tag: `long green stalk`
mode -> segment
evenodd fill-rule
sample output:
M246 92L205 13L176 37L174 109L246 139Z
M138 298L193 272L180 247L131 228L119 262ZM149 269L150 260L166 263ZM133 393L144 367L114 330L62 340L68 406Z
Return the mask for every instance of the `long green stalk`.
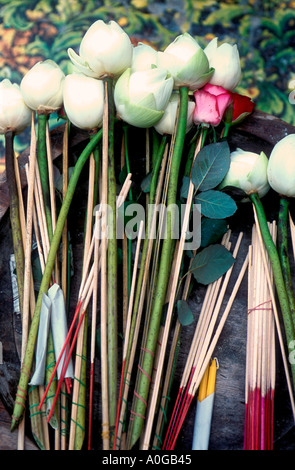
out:
M278 219L278 252L280 259L282 270L283 275L289 301L293 323L295 328L295 300L290 266L288 252L288 219L289 203L289 199L281 196L280 201L280 205Z
M34 355L36 339L37 338L40 315L42 299L43 294L47 292L55 262L56 255L60 242L64 226L70 207L81 172L92 151L100 140L102 136L102 129L97 134L88 144L82 152L75 165L68 187L57 221L55 230L52 239L45 268L41 282L34 313L30 328L23 365L20 376L18 388L22 391L22 396L18 396L15 402L12 418L11 426L11 430L15 430L23 416L26 398L28 383Z
M135 399L135 405L132 411L133 417L128 432L127 444L128 448L132 448L140 437L144 422L152 372L154 354L155 354L162 312L164 304L167 289L172 258L173 240L173 229L175 225L176 215L174 209L170 210L169 206L173 207L176 203L179 173L186 131L188 96L188 87L180 87L180 102L179 117L171 165L170 176L167 197L167 227L166 236L163 241L157 282L151 314L148 332L141 365L138 371L138 385L136 393L139 398Z
M115 168L114 137L115 109L113 97L113 79L107 76L106 80L107 84L108 116L108 205L110 210L113 215L112 222L108 227L108 256L107 265L108 287L108 314L107 323L108 345L108 363L109 407L109 419L111 433L114 428L116 421L117 397L117 371L118 349L117 307L117 278L118 274L117 245L116 206L116 183Z
M40 176L42 191L44 202L45 213L48 232L49 241L51 242L53 232L50 200L49 179L49 175L47 158L46 135L46 131L48 116L47 114L39 114L39 112L37 116L38 120L38 128L37 147L38 167L39 165Z
M19 210L19 201L18 197L16 179L14 165L14 150L13 146L14 138L14 134L11 130L5 133L5 163L7 183L9 192L10 206L10 219L15 260L20 309L22 316L23 310L24 284L24 257L22 237Z
M295 329L293 324L290 306L280 262L280 260L277 249L274 243L269 230L263 206L257 193L249 195L256 211L262 236L266 250L267 250L271 264L273 272L275 284L280 306L283 320L287 344L289 345L295 338ZM291 368L293 381L293 385L295 386L295 364L291 364Z
M139 304L141 295L143 278L146 265L146 261L149 242L149 222L147 219L147 226L145 232L145 238L143 243L140 266L137 280L137 284L134 301L132 320L130 332L130 340L127 351L126 360L127 364L129 360L130 350L132 345L132 341ZM162 140L158 148L157 157L154 162L152 178L150 186L149 199L149 204L154 204L155 200L159 172L161 165L165 148L167 141L167 136L163 136Z
M78 408L76 420L76 425L74 447L75 450L80 450L82 449L85 436L86 416L86 382L87 360L87 335L88 315L88 311L86 311L85 318L84 326L83 347L82 357L81 372L79 379L77 378L75 379L79 380L79 388L78 399L77 404Z

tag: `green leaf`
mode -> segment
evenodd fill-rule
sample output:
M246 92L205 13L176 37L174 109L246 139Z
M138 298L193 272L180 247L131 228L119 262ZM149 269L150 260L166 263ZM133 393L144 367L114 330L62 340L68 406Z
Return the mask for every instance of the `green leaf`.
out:
M182 326L187 326L191 324L194 320L194 317L190 308L187 302L183 300L178 300L177 305L178 320Z
M182 180L182 182L180 190L180 195L181 199L187 199L190 182L190 178L188 176L184 176Z
M192 263L191 268L193 275L197 282L202 284L207 285L214 282L227 272L228 269L234 264L235 260L231 253L222 245L218 244L214 244L216 245L211 245L205 248L200 252L196 255Z
M227 221L224 219L210 219L202 216L201 227L201 247L205 247L218 242L221 238L227 231Z
M201 149L193 165L191 177L196 190L204 191L215 188L222 181L229 169L230 163L230 150L227 142L223 141L207 145Z
M231 216L236 212L237 208L235 201L227 194L220 191L214 190L210 190L199 193L194 200L195 204L201 204L201 213L206 217L214 219L223 219Z

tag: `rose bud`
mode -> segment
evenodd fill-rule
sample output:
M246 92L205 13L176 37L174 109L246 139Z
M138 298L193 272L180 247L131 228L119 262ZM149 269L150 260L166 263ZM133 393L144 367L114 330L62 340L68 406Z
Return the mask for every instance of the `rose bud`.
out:
M254 111L255 104L250 97L233 92L229 92L232 98L232 103L227 109L224 115L224 121L228 124L234 125L238 124L250 114Z
M194 92L194 96L196 104L193 117L194 124L199 124L201 123L210 125L215 126L219 125L223 117L225 111L232 101L232 98L230 93L222 87L210 84L206 84L203 88Z

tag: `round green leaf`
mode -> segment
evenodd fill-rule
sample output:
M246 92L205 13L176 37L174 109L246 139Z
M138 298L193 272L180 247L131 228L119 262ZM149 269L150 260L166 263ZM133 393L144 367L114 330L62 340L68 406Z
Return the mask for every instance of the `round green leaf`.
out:
M230 151L228 142L224 141L207 145L201 149L196 158L192 170L191 178L196 191L205 191L217 187L222 181L229 169L230 163Z
M206 217L214 219L224 219L231 216L236 212L237 208L235 201L227 194L223 192L215 190L209 190L199 193L195 198L194 202L201 205L201 213Z
M194 320L194 318L191 310L187 302L183 300L178 300L177 305L178 320L182 326L187 326L191 324Z
M224 246L219 244L214 244L216 245L211 245L205 248L195 256L191 266L192 273L197 282L202 284L207 285L214 282L227 272L227 270L235 263L235 259L232 255Z

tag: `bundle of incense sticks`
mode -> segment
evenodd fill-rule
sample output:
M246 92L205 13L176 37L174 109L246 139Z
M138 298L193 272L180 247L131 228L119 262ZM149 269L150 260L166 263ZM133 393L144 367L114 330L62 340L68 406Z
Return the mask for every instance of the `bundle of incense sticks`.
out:
M275 381L275 324L272 298L268 278L272 281L272 274L265 248L260 242L256 224L252 231L252 244L249 248L248 289L247 343L245 393L245 421L244 450L273 450L273 424ZM274 221L270 226L270 231L274 240L276 236L276 227Z
M226 274L213 283L208 285L202 308L200 313L182 377L177 396L171 415L163 445L163 449L168 450L173 450L190 406L195 396L208 365L211 359L219 338L247 269L248 261L248 255L247 255L233 287L230 297L224 310L220 317L220 312L224 298L232 272L233 266L228 270ZM240 233L233 250L233 257L237 257L242 239L244 233ZM222 242L227 249L231 249L231 244L230 239L231 233L229 230Z

